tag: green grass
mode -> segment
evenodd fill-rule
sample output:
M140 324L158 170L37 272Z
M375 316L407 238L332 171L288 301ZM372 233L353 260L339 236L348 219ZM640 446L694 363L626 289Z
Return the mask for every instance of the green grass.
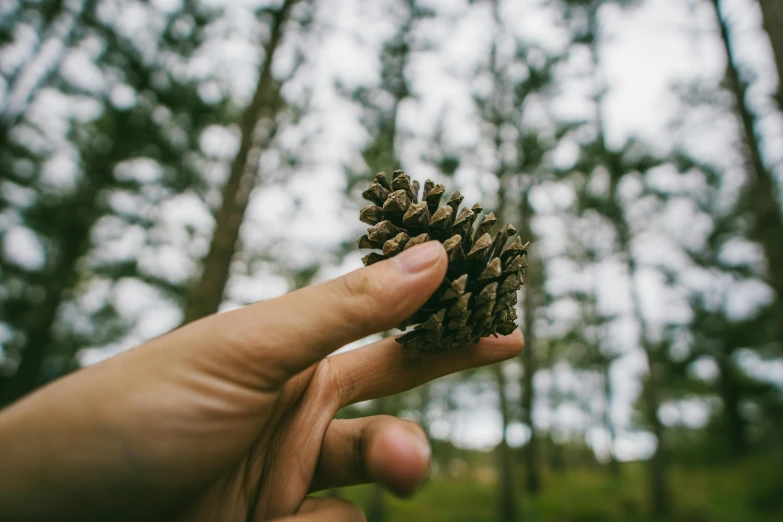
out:
M672 469L670 479L674 508L666 522L775 522L783 520L783 468L779 459L755 459L735 466L692 469L677 467ZM612 478L605 469L571 470L558 475L546 474L541 494L535 497L524 494L522 477L517 477L519 519L528 522L617 522L624 521L657 522L649 513L645 464L641 463L625 464L619 478ZM474 472L460 478L433 478L417 496L409 500L401 500L385 493L386 522L426 521L431 522L497 522L497 483L484 473L482 479ZM372 485L340 489L339 495L367 508Z

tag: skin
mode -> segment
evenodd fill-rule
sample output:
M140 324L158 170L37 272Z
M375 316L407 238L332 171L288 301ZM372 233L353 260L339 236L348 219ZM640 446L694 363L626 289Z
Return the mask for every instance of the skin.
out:
M298 521L364 521L361 510L343 500L312 498L306 495L327 488L377 481L402 497L411 495L423 484L429 469L430 447L422 428L412 423L387 416L335 421L335 412L347 405L405 391L438 377L464 369L498 362L518 355L524 346L521 333L483 340L480 344L441 354L414 354L388 338L353 351L327 356L348 343L393 327L421 306L436 289L446 272L447 258L441 244L431 241L393 258L336 279L228 313L207 317L110 359L52 383L0 412L0 520L63 521L67 520Z

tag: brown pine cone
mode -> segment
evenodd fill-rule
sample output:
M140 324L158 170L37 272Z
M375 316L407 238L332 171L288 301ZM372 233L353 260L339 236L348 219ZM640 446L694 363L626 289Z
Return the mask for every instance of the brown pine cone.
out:
M446 188L429 180L425 181L422 201L418 199L420 186L401 170L393 172L391 183L383 172L376 175L374 181L362 196L372 203L361 210L360 220L372 226L357 242L360 249L380 249L383 253L373 252L362 258L366 266L394 256L407 249L429 240L441 241L448 253L449 265L446 276L439 288L428 301L399 327L403 331L414 325L413 330L396 339L403 346L422 352L442 351L476 343L480 338L498 334L507 335L515 330L517 292L523 283L523 276L529 244L523 245L518 235L510 245L505 244L517 231L509 224L492 237L490 233L497 221L493 213L486 214L476 228L473 224L483 209L479 204L458 211L464 197L456 191L444 206L439 206Z

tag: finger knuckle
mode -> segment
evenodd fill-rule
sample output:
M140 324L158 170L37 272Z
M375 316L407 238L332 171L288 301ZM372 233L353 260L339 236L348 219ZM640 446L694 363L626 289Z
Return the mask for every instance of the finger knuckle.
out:
M350 320L359 326L364 327L369 325L370 320L377 320L378 314L384 313L384 308L381 304L385 288L385 278L381 275L376 274L369 271L362 270L340 277L334 280L337 287L337 292L343 296L348 304L346 310Z
M359 270L341 277L337 279L342 285L344 291L349 298L362 300L369 299L373 299L377 294L383 290L383 276L375 271L367 270Z

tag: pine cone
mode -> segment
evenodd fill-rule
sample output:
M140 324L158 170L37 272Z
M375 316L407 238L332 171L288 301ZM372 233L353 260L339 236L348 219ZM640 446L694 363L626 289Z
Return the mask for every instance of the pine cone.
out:
M357 241L360 249L381 249L383 253L373 252L362 258L366 266L394 256L407 249L429 240L441 241L448 254L449 264L446 276L437 291L419 310L397 328L405 331L409 326L416 325L413 330L397 338L399 343L416 351L429 352L448 350L478 342L480 338L498 334L507 335L515 330L517 291L522 285L528 244L523 245L519 236L507 247L506 242L517 232L511 224L491 237L490 232L497 220L493 213L486 214L474 231L474 222L483 210L479 204L458 211L464 197L456 191L442 208L440 203L445 191L445 186L426 180L422 200L418 200L419 184L402 171L394 171L390 184L385 173L380 172L362 196L372 203L361 210L360 221L373 226Z

